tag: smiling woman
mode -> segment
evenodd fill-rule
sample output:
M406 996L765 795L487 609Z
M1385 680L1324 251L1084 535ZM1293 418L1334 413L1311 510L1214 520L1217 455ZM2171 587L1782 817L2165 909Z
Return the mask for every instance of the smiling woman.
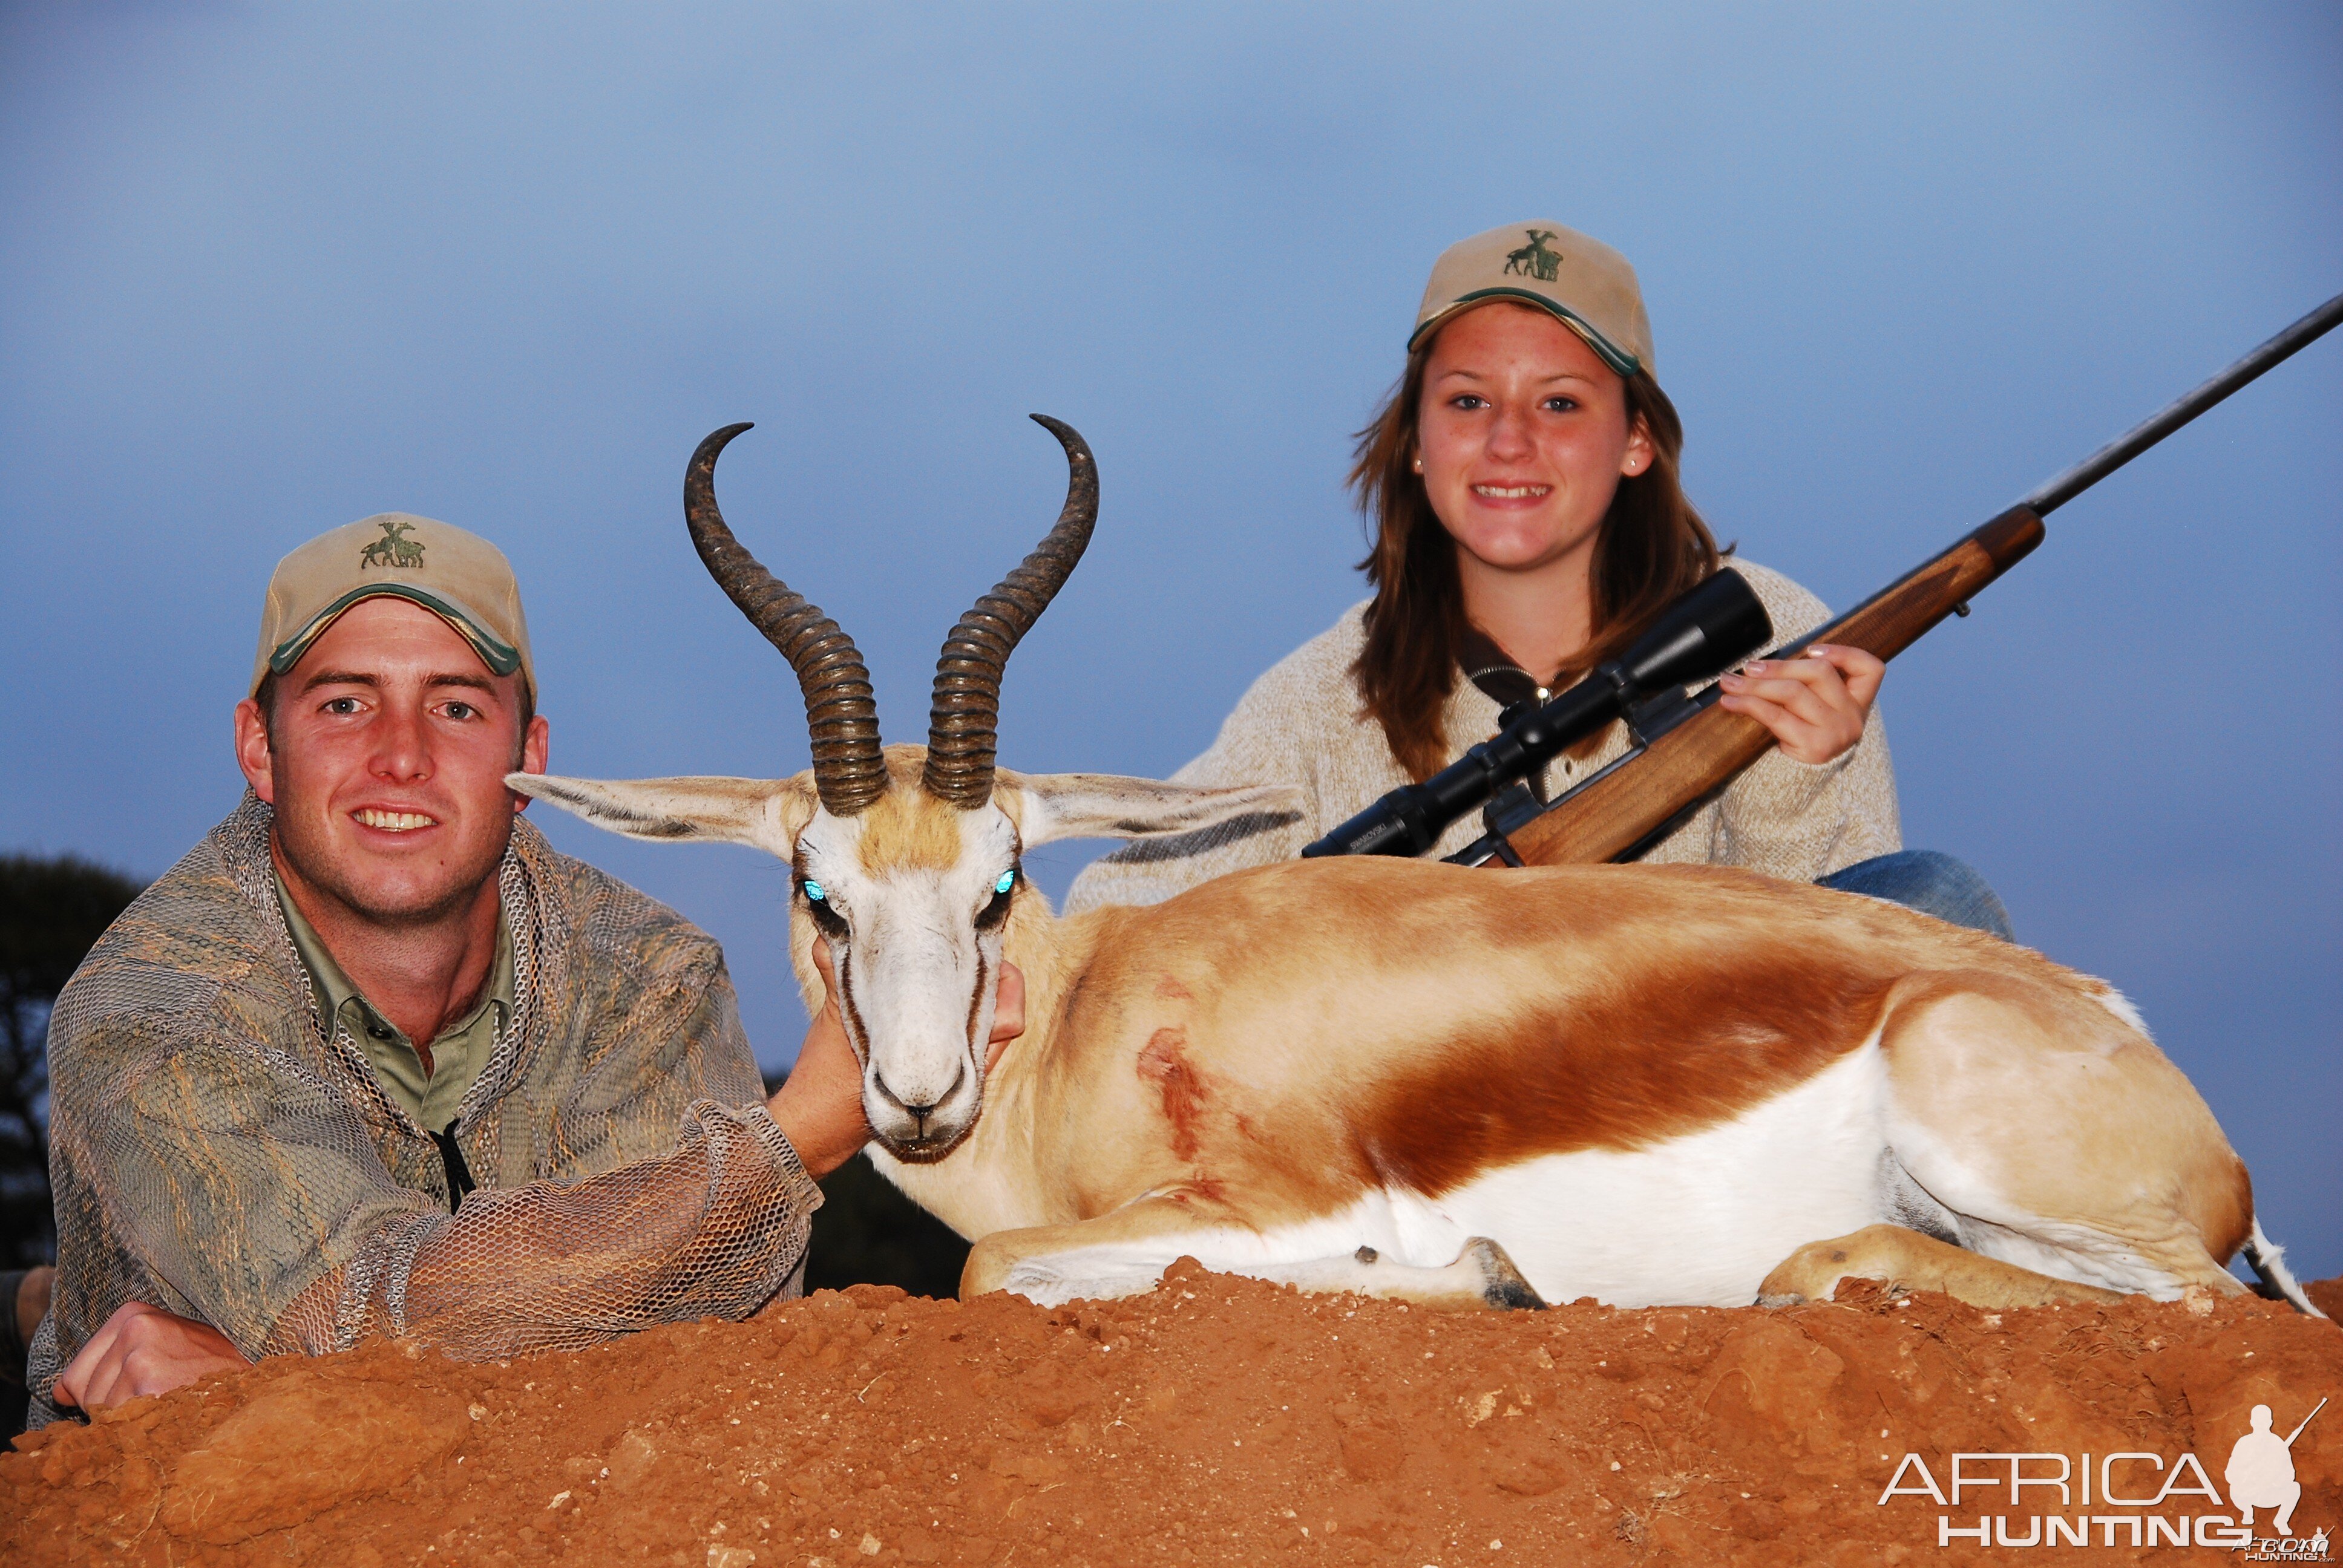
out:
M1172 842L1130 847L1096 863L1076 883L1068 906L1153 902L1214 876L1284 858L1400 783L1423 780L1498 728L1515 704L1542 700L1639 637L1672 600L1720 568L1746 576L1785 641L1825 620L1823 603L1780 575L1724 553L1677 481L1683 427L1654 375L1650 327L1632 266L1609 246L1548 221L1492 230L1453 246L1434 265L1395 388L1358 439L1351 481L1373 529L1364 569L1375 595L1259 678L1211 749L1177 775L1182 783L1286 783L1306 804L1299 817L1242 821ZM1796 659L1755 661L1724 678L1722 705L1766 725L1776 749L1648 852L1647 860L1729 864L1883 896L2006 936L2006 915L1975 874L1944 856L1903 854L1887 745L1874 704L1885 667L1865 651L1819 644ZM1546 799L1627 749L1624 725L1615 724L1554 762L1531 787ZM1439 850L1452 852L1481 831L1473 819L1453 825Z
M1676 476L1683 433L1674 409L1644 367L1624 377L1559 317L1502 296L1418 337L1399 387L1362 437L1353 483L1378 525L1373 550L1363 566L1380 592L1366 615L1357 675L1363 702L1410 772L1421 780L1445 762L1438 719L1474 628L1494 638L1548 689L1557 689L1630 641L1663 606L1716 569L1720 557L1709 530L1681 492Z

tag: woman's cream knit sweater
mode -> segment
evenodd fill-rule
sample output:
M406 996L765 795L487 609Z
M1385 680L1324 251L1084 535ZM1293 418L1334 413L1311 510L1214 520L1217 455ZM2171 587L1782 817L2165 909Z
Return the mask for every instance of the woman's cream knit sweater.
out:
M1407 779L1378 725L1363 718L1350 669L1363 642L1363 604L1261 676L1230 715L1212 747L1174 775L1177 781L1212 786L1281 782L1299 789L1300 816L1242 819L1211 829L1131 844L1095 863L1078 878L1068 898L1069 912L1101 904L1151 904L1212 877L1297 856L1302 847ZM1827 764L1807 765L1771 750L1644 858L1650 862L1701 862L1744 867L1788 879L1807 881L1901 847L1896 795L1881 717L1875 705L1858 745ZM1746 577L1771 615L1777 646L1822 624L1828 612L1817 598L1777 572L1736 558L1726 565ZM1498 706L1473 683L1460 678L1444 709L1443 728L1452 758L1494 733ZM1544 781L1549 799L1611 760L1629 745L1624 726L1614 725L1592 757L1552 763ZM1453 825L1436 848L1443 855L1463 849L1484 830L1476 813Z

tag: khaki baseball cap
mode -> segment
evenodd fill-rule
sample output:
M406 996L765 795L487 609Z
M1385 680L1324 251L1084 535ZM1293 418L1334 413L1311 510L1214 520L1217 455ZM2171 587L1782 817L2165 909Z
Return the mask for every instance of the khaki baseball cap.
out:
M514 574L504 554L483 538L443 522L403 513L385 512L327 532L296 548L278 563L268 584L251 686L254 694L269 673L287 674L339 615L366 598L387 596L407 598L439 615L473 648L493 674L520 673L534 699L536 688L525 618Z
M1452 246L1435 262L1408 346L1411 352L1442 324L1463 311L1493 299L1513 299L1548 310L1579 334L1613 369L1624 377L1653 369L1651 330L1634 268L1619 252L1598 241L1548 219L1489 230Z

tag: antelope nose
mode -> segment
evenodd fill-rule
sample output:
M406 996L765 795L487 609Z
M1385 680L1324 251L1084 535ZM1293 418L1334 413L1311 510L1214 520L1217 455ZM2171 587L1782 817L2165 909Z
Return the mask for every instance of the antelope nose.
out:
M942 1093L922 1102L907 1099L897 1094L882 1077L877 1079L878 1087L886 1097L923 1126L938 1107L956 1092L967 1074L964 1066L956 1070L954 1078Z

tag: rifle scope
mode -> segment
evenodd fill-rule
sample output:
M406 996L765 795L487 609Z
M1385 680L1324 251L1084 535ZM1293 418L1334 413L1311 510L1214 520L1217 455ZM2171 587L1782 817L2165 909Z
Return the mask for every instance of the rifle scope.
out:
M1617 658L1595 668L1587 677L1514 722L1429 779L1393 790L1302 851L1304 858L1350 854L1420 855L1429 850L1453 822L1646 699L1722 673L1758 651L1773 637L1770 618L1745 578L1728 568L1718 571L1669 607L1652 628Z

